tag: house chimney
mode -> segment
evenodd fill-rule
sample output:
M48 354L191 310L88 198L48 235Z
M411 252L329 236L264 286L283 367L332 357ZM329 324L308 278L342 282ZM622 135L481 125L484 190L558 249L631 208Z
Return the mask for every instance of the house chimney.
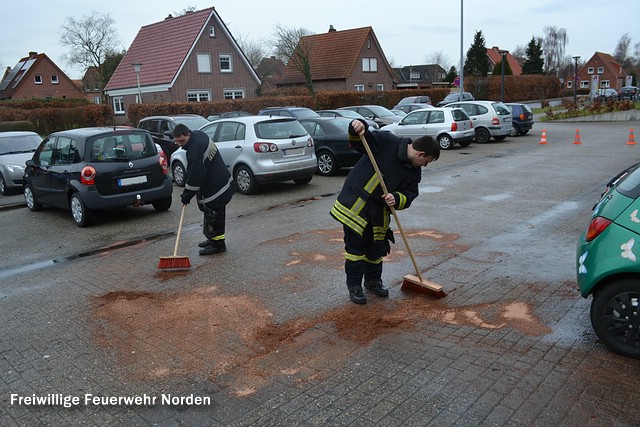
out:
M38 53L34 51L30 51L29 53L29 57L30 59L35 58L38 54Z
M336 30L333 25L332 26L331 24L328 32L336 32Z
M165 20L169 20L174 18L173 17L170 13L165 19Z

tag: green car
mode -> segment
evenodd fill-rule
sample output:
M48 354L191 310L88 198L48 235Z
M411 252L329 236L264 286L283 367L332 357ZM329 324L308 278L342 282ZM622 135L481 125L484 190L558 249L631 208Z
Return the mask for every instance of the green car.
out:
M580 237L577 248L576 263L578 288L583 297L593 296L590 313L591 321L595 333L612 351L629 357L640 358L640 250L640 243L635 247L636 239L640 240L640 164L636 164L620 173L609 182L607 189L594 207L592 218L587 230Z

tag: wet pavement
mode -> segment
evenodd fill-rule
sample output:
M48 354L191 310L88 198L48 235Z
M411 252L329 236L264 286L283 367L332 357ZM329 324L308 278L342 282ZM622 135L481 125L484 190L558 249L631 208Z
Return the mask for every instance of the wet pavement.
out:
M344 283L341 228L328 216L334 197L319 197L242 217L228 218L228 252L210 257L199 257L196 244L202 237L197 223L186 226L181 246L193 265L189 270L160 271L157 260L173 250L172 235L111 248L51 266L15 272L0 279L0 426L68 425L212 425L239 426L298 425L409 426L413 425L636 426L640 401L637 391L639 362L612 354L595 337L589 323L589 300L580 298L575 288L575 244L608 175L637 155L634 147L592 141L599 125L584 126L582 147L573 146L569 137L558 141L559 128L547 127L550 146L538 145L539 132L513 141L522 151L488 155L480 161L443 164L425 173L420 196L409 210L398 213L426 279L443 285L449 296L441 299L401 289L402 276L413 271L400 238L385 262L384 278L391 291L387 300L368 293L368 305L359 306L349 303ZM442 154L464 158L464 149Z

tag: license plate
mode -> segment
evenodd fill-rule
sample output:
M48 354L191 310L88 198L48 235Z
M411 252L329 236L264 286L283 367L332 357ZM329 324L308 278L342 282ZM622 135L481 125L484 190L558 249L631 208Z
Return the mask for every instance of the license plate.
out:
M304 150L303 148L294 148L296 149L292 149L284 150L284 155L286 156L299 155L303 154Z
M147 178L146 174L141 176L132 177L128 178L118 179L118 186L123 187L121 186L126 186L138 184L145 183L147 182Z

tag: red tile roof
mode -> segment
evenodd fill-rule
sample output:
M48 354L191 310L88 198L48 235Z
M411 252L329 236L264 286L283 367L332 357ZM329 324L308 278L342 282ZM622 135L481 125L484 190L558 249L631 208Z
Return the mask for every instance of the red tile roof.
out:
M330 31L326 33L301 37L298 47L304 42L309 47L311 60L311 74L314 80L323 80L346 79L358 62L360 53L367 39L370 35L374 38L372 27L361 28L339 31ZM304 74L292 67L291 60L284 72L281 83L301 83L305 82Z
M514 76L518 76L522 74L522 67L511 54L507 50L506 57L507 62ZM502 59L499 48L495 46L487 50L487 54L494 65L495 64L499 63Z
M105 88L107 90L136 87L137 81L133 63L141 63L140 82L141 86L168 84L173 80L197 39L206 23L214 12L214 7L192 12L176 18L168 18L163 21L144 26L140 30Z

